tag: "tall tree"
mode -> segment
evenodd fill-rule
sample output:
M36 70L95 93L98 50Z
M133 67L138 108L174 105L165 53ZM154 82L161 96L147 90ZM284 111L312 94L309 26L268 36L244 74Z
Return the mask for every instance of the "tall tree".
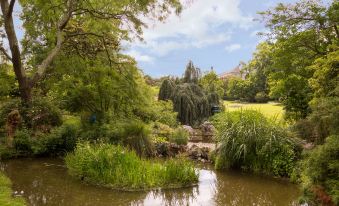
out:
M106 52L108 60L114 53L111 48L118 48L121 39L129 39L129 33L134 33L140 38L142 33L142 28L146 26L144 22L140 19L141 14L161 20L163 20L174 9L177 14L181 9L181 3L177 0L169 0L161 1L153 0L139 1L127 0L119 1L105 0L101 1L95 0L67 0L63 1L59 0L51 0L48 4L43 0L24 0L20 1L22 9L21 16L23 23L25 35L21 45L22 51L20 49L19 42L15 28L13 17L13 10L16 0L1 0L0 32L8 42L10 52L7 51L3 44L0 45L0 50L4 57L11 62L19 85L20 95L23 102L30 103L32 96L32 90L43 77L55 58L59 55L62 50L75 52L82 56L92 56L99 52Z
M200 69L195 67L192 61L190 60L186 67L186 69L184 75L183 82L186 83L198 83L199 78L201 77L201 73Z
M271 65L268 72L271 97L278 98L282 101L289 116L293 119L298 119L305 118L311 111L308 103L312 100L313 92L308 80L313 76L313 70L308 69L313 63L315 59L323 57L333 50L332 44L338 44L339 35L337 26L338 22L339 5L338 1L333 1L330 6L326 6L319 1L311 0L303 0L293 4L278 4L276 7L265 12L261 12L264 21L269 29L267 35L273 44L271 51Z

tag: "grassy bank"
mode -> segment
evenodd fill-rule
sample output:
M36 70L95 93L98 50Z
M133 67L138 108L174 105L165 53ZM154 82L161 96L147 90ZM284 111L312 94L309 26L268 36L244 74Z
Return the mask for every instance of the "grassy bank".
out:
M233 101L224 101L224 104L226 111L231 111L229 112L236 111L243 109L248 109L260 111L262 113L267 117L276 117L280 120L281 119L283 119L284 113L283 106L280 104L275 102L263 103L245 103Z
M20 197L13 197L12 194L11 186L11 182L0 170L0 205L3 206L21 206L26 205L24 199Z
M198 173L192 164L182 159L173 159L159 163L144 159L142 159L133 152L122 147L108 144L91 145L87 143L79 144L74 152L67 155L65 159L70 174L90 183L121 190L141 190L157 188L175 188L189 186L198 182Z

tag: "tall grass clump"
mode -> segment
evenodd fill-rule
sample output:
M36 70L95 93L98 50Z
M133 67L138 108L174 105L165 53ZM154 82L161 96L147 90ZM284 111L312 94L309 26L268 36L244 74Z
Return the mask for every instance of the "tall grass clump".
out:
M78 177L89 183L96 184L111 188L123 190L138 190L158 188L169 188L189 186L199 181L197 172L191 163L181 159L171 160L159 163L140 158L134 150L129 150L118 145L119 146L108 144L100 144L92 145L88 143L79 143L73 153L68 154L65 158L67 166L71 175Z
M286 129L275 119L269 119L259 112L254 110L242 110L230 112L222 113L215 116L212 121L218 131L217 135L217 139L220 145L216 158L215 165L217 169L238 168L250 171L268 174L272 174L276 176L290 176L294 167L295 160L297 156L296 145Z
M154 146L152 142L150 137L151 131L145 124L141 122L136 121L125 125L122 131L122 141L124 145L131 149L135 150L139 156L146 156L148 157L153 156L154 152Z
M22 206L26 205L24 198L20 197L13 197L12 194L11 186L11 182L8 177L6 177L0 170L0 205L3 206Z
M169 140L170 142L175 143L179 145L187 145L189 137L189 135L188 131L183 128L179 127L180 128L175 129L171 135L170 134Z

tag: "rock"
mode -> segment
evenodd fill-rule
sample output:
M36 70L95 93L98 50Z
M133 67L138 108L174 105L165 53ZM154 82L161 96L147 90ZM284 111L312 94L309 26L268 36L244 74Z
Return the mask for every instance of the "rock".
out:
M201 124L199 128L200 128L203 141L206 142L213 142L214 140L215 128L211 122L206 121L202 124Z
M201 148L195 145L192 145L188 150L188 156L192 159L198 160L200 161L204 160L204 162L209 160L209 155L208 157L209 152L209 148L207 147L203 147Z
M187 146L185 145L178 145L174 143L171 143L165 142L163 143L157 143L156 146L156 152L157 156L162 157L174 157L180 153L183 153L187 151Z

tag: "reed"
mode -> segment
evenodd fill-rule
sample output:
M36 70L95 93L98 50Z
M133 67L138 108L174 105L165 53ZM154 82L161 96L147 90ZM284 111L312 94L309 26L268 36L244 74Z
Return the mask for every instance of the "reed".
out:
M260 112L253 110L241 110L217 114L213 119L214 124L218 130L217 139L220 145L216 160L216 168L218 169L237 168L262 173L272 174L276 176L289 176L292 172L296 156L295 148L296 146L293 139L286 128L279 123L277 119L271 119L267 118Z
M189 162L183 159L173 159L162 162L151 162L150 160L141 158L133 150L129 150L123 147L109 144L100 144L92 145L88 143L79 143L73 153L69 153L65 158L68 169L70 174L90 183L121 190L141 190L157 188L173 188L189 186L198 182L198 174L192 163Z

